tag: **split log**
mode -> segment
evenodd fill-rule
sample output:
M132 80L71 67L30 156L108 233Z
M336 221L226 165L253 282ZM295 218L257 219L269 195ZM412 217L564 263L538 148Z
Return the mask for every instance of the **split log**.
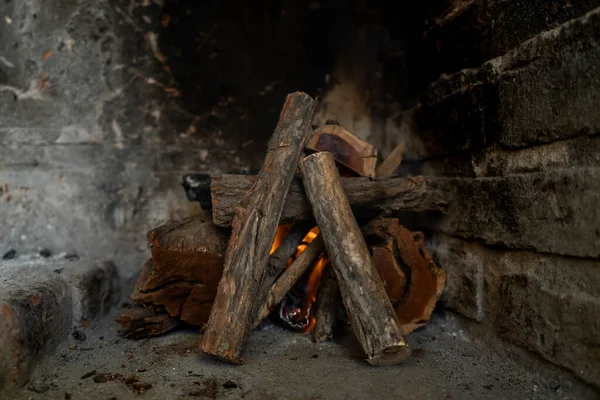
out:
M391 177L396 170L401 164L405 147L404 143L400 143L388 156L377 169L376 172L377 179L383 179Z
M116 320L121 326L120 332L124 337L132 339L139 339L156 336L169 332L179 326L179 320L171 316L165 311L153 306L147 307L138 306L124 310Z
M232 363L241 363L241 350L249 329L254 322L256 311L256 298L265 276L269 254L281 216L285 199L292 181L304 146L310 134L312 117L315 105L313 99L306 94L298 92L287 96L275 131L269 143L267 154L256 183L245 195L236 213L233 228L226 255L223 274L205 331L201 341L200 348L204 353Z
M282 301L285 296L302 276L307 272L309 268L317 258L323 252L324 244L321 235L318 235L298 257L293 262L283 273L270 289L266 301L262 306L258 308L257 317L254 323L254 327L258 326L263 319L267 317L274 307Z
M321 280L317 297L316 310L316 322L312 332L313 341L320 343L332 338L337 318L337 312L341 298L340 297L339 288L332 267L328 266L324 272Z
M392 178L374 181L367 178L341 178L342 186L354 213L357 218L372 218L379 215L387 215L393 212L402 211L423 212L427 211L438 212L446 212L447 204L441 191L435 188L435 179L421 176L401 178ZM215 175L212 179L211 192L212 190L213 221L216 226L230 227L236 210L245 195L257 181L257 176L247 175ZM299 180L294 180L290 188L283 211L280 224L312 220L312 214L302 185Z
M375 178L375 168L377 160L377 150L370 144L344 128L338 125L325 125L315 130L305 147L310 150L328 152L332 153L336 161L361 176Z
M437 267L425 247L423 234L419 232L412 233L402 226L396 218L378 218L363 227L362 231L371 250L379 274L386 286L386 290L395 309L396 313L405 333L409 333L422 326L429 320L434 309L442 294L446 278L445 271Z
M213 301L216 295L218 283L222 275L225 249L229 233L226 229L215 227L210 220L206 221L202 218L191 218L181 221L171 221L149 232L147 236L153 257L144 264L130 298L135 303L162 305L171 317L178 317L183 321L192 325L200 326L207 322Z
M410 355L409 348L394 310L376 270L366 244L341 185L340 179L332 154L325 152L310 155L300 162L300 170L304 186L334 270L344 303L350 317L351 324L358 340L367 356L367 361L373 365L390 365L400 363Z

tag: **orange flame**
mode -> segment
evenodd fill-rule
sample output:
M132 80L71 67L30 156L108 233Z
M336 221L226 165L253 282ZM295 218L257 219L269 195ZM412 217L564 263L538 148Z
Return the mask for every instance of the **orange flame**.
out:
M316 316L314 308L317 299L317 295L324 270L326 266L330 263L330 259L326 256L319 258L312 270L307 283L306 294L304 308L309 315L310 313L310 320L309 324L304 331L306 333L311 332L316 323Z
M275 238L270 251L270 254L273 254L278 247L280 246L283 241L288 235L293 225L289 224L287 225L279 225L277 229Z

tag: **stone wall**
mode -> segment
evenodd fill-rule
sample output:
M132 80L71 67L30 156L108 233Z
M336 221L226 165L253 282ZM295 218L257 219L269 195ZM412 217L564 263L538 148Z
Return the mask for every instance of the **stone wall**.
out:
M526 349L596 385L600 385L600 208L600 45L600 1L565 2L491 1L451 1L444 10L432 10L430 25L421 45L425 59L433 62L422 80L429 83L411 108L405 109L395 121L401 134L386 138L391 142L405 141L407 145L404 172L439 176L439 182L451 199L448 215L442 218L434 216L407 216L406 222L414 228L427 230L430 248L438 263L448 271L448 285L443 300L447 307L486 327L498 337Z

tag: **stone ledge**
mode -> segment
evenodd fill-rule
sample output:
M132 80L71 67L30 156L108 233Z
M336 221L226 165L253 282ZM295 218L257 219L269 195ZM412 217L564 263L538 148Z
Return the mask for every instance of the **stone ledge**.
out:
M531 252L494 249L441 234L426 234L428 240L427 247L438 264L448 272L448 283L443 298L446 306L470 319L481 323L487 329L503 339L537 354L552 363L568 369L587 382L600 386L600 359L596 350L600 344L600 262Z
M24 385L28 380L33 366L43 357L53 351L58 343L65 339L71 329L89 324L90 319L106 314L111 307L117 303L120 297L120 288L117 267L111 262L95 262L87 260L70 261L61 256L47 258L22 256L11 260L0 260L0 389Z
M535 250L539 252L595 259L600 259L600 230L592 221L600 220L600 168L570 168L548 172L512 175L504 177L484 178L436 178L431 180L433 186L448 194L449 206L445 216L420 216L418 229L426 229L465 239L478 241L490 245L513 249Z

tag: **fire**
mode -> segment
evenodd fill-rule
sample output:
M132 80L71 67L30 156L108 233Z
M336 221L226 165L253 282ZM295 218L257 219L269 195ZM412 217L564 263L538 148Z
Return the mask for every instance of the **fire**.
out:
M279 225L277 229L275 238L270 251L270 254L273 254L278 247L280 246L283 241L288 235L292 227L292 223L287 225Z
M309 317L309 325L305 328L304 332L308 333L313 329L316 323L316 317L314 308L317 299L317 295L324 269L331 262L327 256L321 256L318 260L312 270L307 283L304 308Z

